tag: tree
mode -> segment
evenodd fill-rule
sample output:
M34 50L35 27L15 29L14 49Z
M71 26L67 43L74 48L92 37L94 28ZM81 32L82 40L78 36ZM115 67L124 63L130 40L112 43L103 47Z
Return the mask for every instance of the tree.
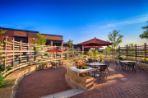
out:
M73 40L69 40L67 43L67 45L71 50L73 47Z
M130 47L134 47L136 44L132 42L131 42L127 44L129 48Z
M111 54L112 48L109 46L108 46L104 49L103 53L104 51L104 55L105 54L108 55L106 54Z
M109 42L110 40L112 43L112 48L111 46L113 53L116 53L116 51L115 51L119 45L121 42L122 44L123 35L119 34L120 33L116 30L112 30L114 31L108 35Z
M40 45L45 45L46 44L46 40L45 36L41 34L37 34L37 44Z
M145 29L144 30L144 31L141 35L140 33L140 38L143 39L148 39L148 25L141 28ZM148 22L147 21L147 23L148 23Z
M109 42L110 40L112 43L112 48L115 49L119 46L120 43L122 43L123 35L120 35L118 31L116 30L113 31L113 32L108 35Z
M4 35L7 31L7 30L0 29L0 35Z
M1 51L0 54L0 71L4 71L5 68L3 62L3 55L2 57L3 53ZM0 29L0 36L3 36L7 31L7 30ZM0 39L0 47L4 47L2 46L4 41L2 40L4 39Z
M6 82L4 78L1 73L2 72L5 70L5 67L3 63L2 62L3 57L1 56L2 54L0 51L0 88L5 86L6 84ZM7 31L7 30L0 29L0 36L3 36ZM0 41L0 47L3 43L3 40Z
M0 36L3 36L7 31L7 30L0 29ZM3 42L3 41L1 39L0 44L1 46Z

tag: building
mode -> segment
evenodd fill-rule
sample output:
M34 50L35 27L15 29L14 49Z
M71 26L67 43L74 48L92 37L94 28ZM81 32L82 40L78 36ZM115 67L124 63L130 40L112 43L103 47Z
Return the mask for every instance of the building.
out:
M33 40L37 39L37 34L39 34L39 32L38 31L24 30L17 29L7 28L0 27L1 30L6 30L6 34L3 35L5 36L0 36L1 41L2 40L7 36L9 39L10 40L14 39L16 41L21 41L25 43L33 43ZM46 41L47 39L46 45L52 45L61 46L63 42L63 36L61 35L45 34L42 35L45 35Z

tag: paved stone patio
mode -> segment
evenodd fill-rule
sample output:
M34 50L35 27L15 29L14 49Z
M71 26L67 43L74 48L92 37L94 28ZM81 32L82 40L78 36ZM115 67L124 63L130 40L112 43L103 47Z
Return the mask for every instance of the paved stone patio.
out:
M55 93L63 91L70 89L71 89L67 84L64 77L66 70L63 68L58 68L56 69L51 69L43 70L35 72L34 73L30 75L25 77L20 83L19 87L16 94L16 98L40 98L40 97Z
M108 77L105 81L102 81L99 83L94 84L96 85L94 90L84 92L84 93L71 97L72 98L148 98L148 73L144 72L138 72L140 71L134 72L130 72L124 71L126 72L121 71L117 71L113 69L110 69L110 75Z
M148 98L148 73L146 72L142 72L138 71L136 72L132 72L117 70L116 71L114 67L111 67L110 69L109 67L110 73L106 80L102 80L98 83L95 83L95 89L76 95L70 98ZM59 69L44 70L36 72L31 75L30 75L23 79L23 81L21 82L17 91L16 98L40 98L40 97L56 93L61 92L67 90L71 89L70 88L66 83L65 78L64 80L64 75L66 71L64 68L57 68Z

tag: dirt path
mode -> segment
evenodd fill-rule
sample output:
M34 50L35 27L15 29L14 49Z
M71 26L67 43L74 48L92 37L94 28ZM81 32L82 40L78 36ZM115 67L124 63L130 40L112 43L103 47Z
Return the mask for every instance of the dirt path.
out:
M65 80L65 77L64 77L66 70L63 68L57 68L59 69L55 69L43 70L35 72L30 75L26 77L20 82L19 87L16 94L16 98L41 98L39 97L47 95L62 91L69 89L71 88L67 85L67 84Z

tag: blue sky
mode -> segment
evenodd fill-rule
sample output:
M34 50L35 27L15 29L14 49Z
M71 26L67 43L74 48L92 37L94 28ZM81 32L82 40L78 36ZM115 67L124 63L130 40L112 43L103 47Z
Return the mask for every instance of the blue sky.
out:
M147 41L139 39L139 35L143 30L140 28L145 25L146 25L146 21L148 21L148 0L10 0L0 0L0 26L5 27L32 30L36 30L42 33L57 34L62 35L64 36L64 40L66 41L70 39L74 40L75 44L95 37L107 40L108 33L115 29L119 31L124 37L123 44L131 42L136 43L142 43Z

